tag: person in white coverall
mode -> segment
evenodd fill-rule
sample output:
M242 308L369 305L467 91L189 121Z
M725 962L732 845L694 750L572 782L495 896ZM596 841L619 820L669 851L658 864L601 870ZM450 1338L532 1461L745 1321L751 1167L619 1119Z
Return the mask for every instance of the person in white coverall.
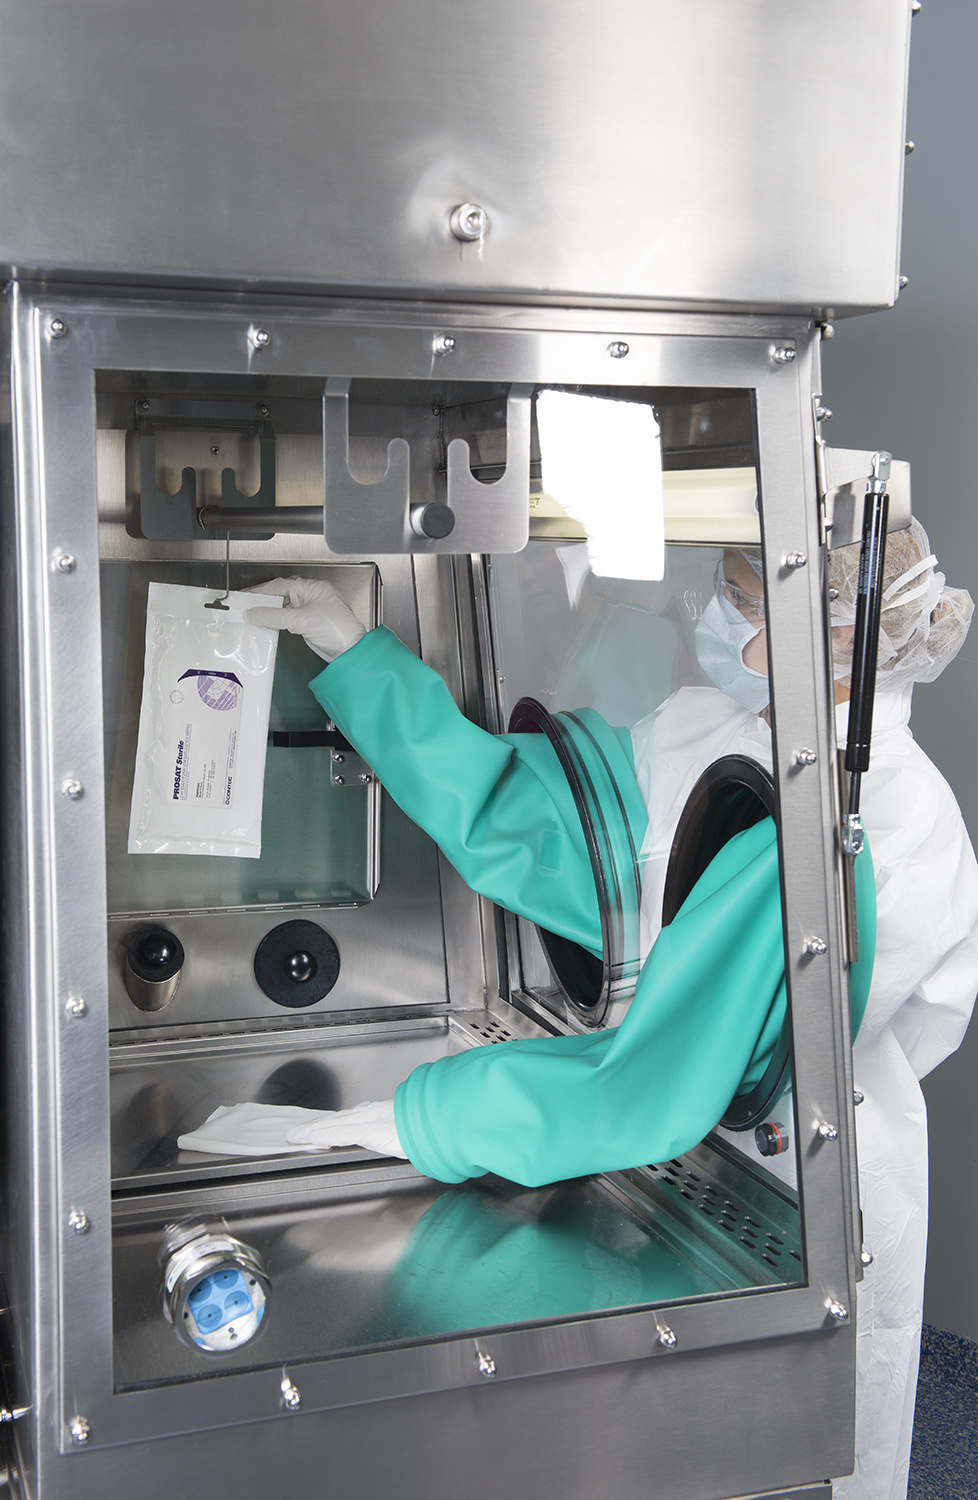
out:
M914 520L910 529L888 536L870 766L862 781L861 810L873 858L877 895L876 955L868 1004L853 1050L854 1088L865 1097L855 1113L864 1245L874 1258L857 1292L856 1473L835 1483L837 1500L902 1500L906 1493L919 1349L927 1227L927 1144L925 1102L918 1081L961 1044L978 988L978 868L956 801L945 780L914 740L909 727L913 683L934 680L963 644L974 605L967 593L946 587L923 528ZM649 854L643 885L643 940L654 940L672 834L695 780L721 755L744 754L772 766L771 739L764 713L769 699L762 585L749 553L725 552L717 594L697 627L697 659L722 689L685 687L633 730L637 778L650 809ZM859 548L858 543L829 553L838 742L845 744Z
M966 592L946 588L922 527L917 522L888 538L871 762L863 781L861 810L873 857L878 904L876 957L867 1011L854 1047L854 1079L864 1099L856 1113L864 1244L874 1257L858 1293L855 1475L837 1482L839 1500L902 1500L906 1492L922 1306L927 1206L926 1116L918 1080L960 1044L978 987L978 869L956 802L944 779L914 741L908 725L913 682L934 680L965 639L973 605ZM717 588L696 629L696 657L717 687L684 687L632 730L635 772L649 815L642 894L642 951L647 954L659 932L664 878L675 829L692 787L706 768L723 755L739 754L772 766L764 605L758 555L730 548L717 569ZM328 584L276 579L263 589L288 595L292 609L248 612L253 622L300 633L328 661L357 642L365 631ZM838 741L845 743L859 546L839 548L829 556ZM289 1136L320 1145L359 1144L376 1150L399 1151L392 1104L385 1102L339 1112Z

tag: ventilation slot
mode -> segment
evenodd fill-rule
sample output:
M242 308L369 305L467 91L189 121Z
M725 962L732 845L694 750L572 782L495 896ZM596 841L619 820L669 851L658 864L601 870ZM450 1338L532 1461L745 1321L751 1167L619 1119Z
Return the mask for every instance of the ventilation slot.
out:
M722 1196L717 1187L676 1160L665 1164L651 1165L648 1169L664 1188L670 1189L741 1244L756 1258L777 1270L786 1251L797 1262L802 1261L799 1252L785 1244L785 1240L771 1230L766 1230L759 1220L731 1199Z
M499 1043L517 1039L515 1034L499 1021L491 1020L483 1024L479 1024L471 1022L465 1023L472 1034L491 1044Z

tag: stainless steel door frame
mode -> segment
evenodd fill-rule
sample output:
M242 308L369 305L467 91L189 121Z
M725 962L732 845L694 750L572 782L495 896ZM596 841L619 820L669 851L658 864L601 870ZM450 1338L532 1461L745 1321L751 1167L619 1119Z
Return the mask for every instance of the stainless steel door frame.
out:
M14 379L18 551L23 581L19 664L24 684L24 742L30 981L16 1020L8 1114L33 1123L8 1190L18 1202L9 1255L34 1273L18 1287L14 1311L34 1347L33 1415L38 1445L76 1452L71 1423L80 1415L91 1425L86 1450L269 1417L285 1419L278 1382L266 1373L232 1376L191 1386L115 1395L112 1376L106 998L102 806L102 738L98 695L79 688L100 681L94 371L137 370L429 378L433 335L449 327L456 337L453 379L749 387L756 391L776 714L776 759L784 832L783 873L789 947L808 1273L807 1286L669 1308L678 1352L657 1345L659 1315L646 1311L490 1334L499 1385L532 1374L651 1359L655 1363L805 1334L804 1347L834 1346L841 1389L851 1377L853 1329L835 1321L829 1307L853 1308L855 1266L850 1189L851 1094L847 1070L847 1012L835 870L834 737L819 556L820 533L811 409L813 335L807 322L630 315L613 323L594 313L556 317L516 310L498 327L490 310L387 312L371 307L248 308L159 303L132 305L17 290ZM302 1370L303 1411L476 1385L471 1338L350 1356ZM794 755L802 745L818 751L816 766L799 771ZM826 938L828 954L814 959L803 948L812 934ZM256 324L270 331L270 343L258 351L250 335ZM624 361L608 356L612 337L630 344ZM808 558L805 568L785 565L792 552Z
M18 1500L112 1500L137 1488L141 1500L212 1500L216 1496L257 1500L284 1491L300 1500L355 1493L371 1500L394 1495L409 1500L456 1500L462 1495L550 1500L734 1500L831 1500L825 1473L842 1474L851 1462L851 1412L831 1335L777 1340L713 1352L708 1356L645 1358L525 1380L485 1380L442 1393L318 1412L306 1410L301 1374L295 1378L304 1402L296 1413L119 1448L68 1455L46 1452L38 1472L39 1483ZM280 1399L279 1380L269 1379L270 1397Z

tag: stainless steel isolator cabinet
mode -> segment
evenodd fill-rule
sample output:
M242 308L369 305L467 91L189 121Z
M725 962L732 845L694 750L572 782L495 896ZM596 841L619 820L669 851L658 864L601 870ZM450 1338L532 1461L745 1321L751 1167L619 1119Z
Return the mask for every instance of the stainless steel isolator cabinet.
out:
M908 7L865 1L790 19L779 6L550 5L314 5L150 8L6 0L0 112L12 146L0 168L8 426L3 427L5 982L2 1333L11 1485L22 1500L225 1495L547 1495L684 1500L829 1493L828 1479L851 1468L855 1290L860 1250L853 1150L845 909L825 593L826 542L848 539L868 455L832 453L822 442L818 355L826 317L888 305L896 294ZM640 958L642 830L617 825L580 728L585 708L625 731L698 682L693 637L723 544L761 547L774 703L768 767L734 788L747 819L776 814L789 1001L776 1078L684 1157L534 1189L487 1177L450 1187L360 1149L249 1159L178 1150L176 1137L236 1100L330 1109L389 1095L418 1063L482 1046L614 1026L627 1011ZM286 573L330 580L366 627L383 623L440 674L464 715L489 730L543 733L559 756L601 897L602 958L585 961L541 926L474 894L307 693L318 665L298 638L281 640L271 708L260 859L127 852L149 584L243 589ZM668 554L664 581L622 587L588 573L584 532L546 493L534 402L546 387L625 397L653 409L660 433ZM302 989L309 948L335 955L327 988ZM762 1155L754 1127L775 1129L782 1151ZM728 784L704 791L708 822Z

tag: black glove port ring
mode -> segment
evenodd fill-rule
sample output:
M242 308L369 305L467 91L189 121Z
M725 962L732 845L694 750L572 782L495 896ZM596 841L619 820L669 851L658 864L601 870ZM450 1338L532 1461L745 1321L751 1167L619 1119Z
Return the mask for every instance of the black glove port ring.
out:
M614 1001L631 999L640 968L638 931L641 891L635 843L624 799L609 764L583 713L563 712L553 715L535 699L523 698L515 705L510 720L508 733L544 733L552 745L569 784L582 825L597 892L603 950L601 959L570 939L537 927L552 972L572 1012L589 1027L600 1027Z
M690 793L674 835L663 896L662 927L671 922L710 863L731 838L769 816L779 823L773 778L760 764L746 757L728 756L713 763L701 776ZM771 1058L761 1079L751 1091L735 1097L719 1124L734 1131L746 1131L761 1123L774 1107L786 1084L791 1054L789 1021L787 1015Z

